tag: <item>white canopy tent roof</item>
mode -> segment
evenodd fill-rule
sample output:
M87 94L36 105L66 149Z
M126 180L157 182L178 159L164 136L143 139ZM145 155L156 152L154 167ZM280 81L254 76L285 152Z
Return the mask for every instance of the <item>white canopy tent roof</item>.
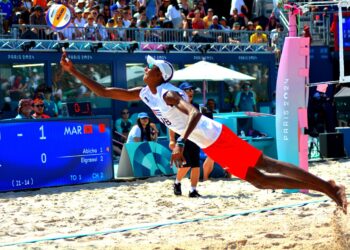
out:
M213 81L236 80L255 80L255 78L250 76L230 69L219 65L215 63L211 63L206 61L200 61L180 70L177 70L174 74L172 80L175 81L187 80L191 81L196 80L203 80L207 81L209 80Z

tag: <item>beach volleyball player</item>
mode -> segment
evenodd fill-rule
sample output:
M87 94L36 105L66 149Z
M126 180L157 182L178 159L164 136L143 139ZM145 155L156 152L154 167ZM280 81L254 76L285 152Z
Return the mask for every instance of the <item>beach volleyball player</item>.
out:
M77 78L87 87L99 96L122 101L133 101L142 100L154 113L159 120L170 129L181 135L172 151L171 164L175 163L176 167L181 166L184 160L183 153L184 143L188 138L202 148L205 153L227 171L261 189L308 189L322 192L334 200L339 207L346 213L347 205L345 186L337 185L334 180L326 181L291 164L273 159L266 156L260 151L241 139L225 126L204 116L180 95L181 90L169 83L174 73L171 63L161 60L156 60L150 56L146 57L148 65L145 69L143 79L147 86L128 89L109 87L104 87L77 70L71 60L68 59L67 54L63 53L61 61L61 65L64 70Z

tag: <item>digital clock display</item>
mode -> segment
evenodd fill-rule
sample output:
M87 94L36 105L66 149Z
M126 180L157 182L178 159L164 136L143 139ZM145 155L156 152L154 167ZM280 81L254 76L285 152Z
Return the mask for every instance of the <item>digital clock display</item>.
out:
M87 118L28 120L22 120L0 121L0 191L5 191L56 186L102 181L111 180L113 177L113 169L111 137L111 121L110 117L85 117Z

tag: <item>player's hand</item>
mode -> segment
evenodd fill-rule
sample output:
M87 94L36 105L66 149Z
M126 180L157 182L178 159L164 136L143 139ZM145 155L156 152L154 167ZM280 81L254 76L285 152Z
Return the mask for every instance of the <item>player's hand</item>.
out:
M173 150L172 149L171 162L171 167L174 163L177 168L181 167L185 162L186 162L184 156L183 157L183 152L184 148L177 145L176 144Z
M174 141L170 141L169 144L169 148L172 150L175 148L176 142Z
M71 60L67 57L67 53L65 52L63 52L60 63L62 68L66 71L69 72L71 72L74 67L74 66Z

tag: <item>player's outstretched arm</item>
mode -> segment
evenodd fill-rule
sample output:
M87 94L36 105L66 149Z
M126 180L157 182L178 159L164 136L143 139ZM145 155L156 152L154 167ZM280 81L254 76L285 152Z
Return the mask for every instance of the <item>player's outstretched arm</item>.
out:
M74 76L78 79L87 87L97 95L103 97L110 98L123 101L133 101L140 100L139 94L141 90L141 87L131 89L113 88L106 87L89 78L85 75L76 69L73 63L67 56L66 52L63 52L60 64L64 70Z

